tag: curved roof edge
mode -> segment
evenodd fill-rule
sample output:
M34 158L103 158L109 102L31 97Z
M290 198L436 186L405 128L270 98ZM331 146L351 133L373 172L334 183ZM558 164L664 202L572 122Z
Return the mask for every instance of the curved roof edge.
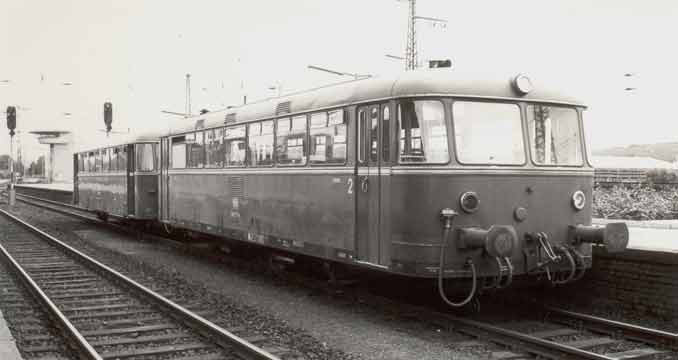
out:
M189 118L190 123L170 129L169 135L187 132L200 128L222 127L227 119L236 123L276 117L278 108L282 107L291 114L375 100L395 97L432 95L443 96L471 97L501 99L517 101L539 101L584 106L583 102L560 91L543 86L536 81L533 90L526 95L521 95L514 89L512 81L517 74L500 75L484 73L464 73L448 69L427 69L406 72L390 77L376 77L337 83L272 98L268 98L252 103L220 110Z

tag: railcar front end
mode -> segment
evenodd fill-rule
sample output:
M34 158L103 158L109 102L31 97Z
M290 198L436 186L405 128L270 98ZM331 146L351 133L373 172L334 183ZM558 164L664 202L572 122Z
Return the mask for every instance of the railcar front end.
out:
M592 244L604 245L610 251L624 251L628 241L628 231L624 223L610 224L603 228L591 227L593 170L586 157L581 106L517 99L488 100L470 97L435 98L399 101L399 164L391 170L392 261L390 268L399 273L438 277L442 295L444 278L473 278L472 294L480 288L500 288L508 286L516 276L542 276L557 285L579 279L591 265Z

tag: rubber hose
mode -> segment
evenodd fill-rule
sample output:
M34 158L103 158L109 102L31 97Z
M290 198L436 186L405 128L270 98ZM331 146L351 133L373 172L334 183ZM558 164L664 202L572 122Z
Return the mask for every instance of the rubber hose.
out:
M472 275L472 287L470 292L467 298L460 302L456 303L449 300L445 294L443 282L445 246L449 233L449 228L445 228L443 232L442 240L440 246L440 256L438 276L438 287L439 293L444 302L450 306L455 307L461 307L469 303L474 297L476 293L477 287L477 278L476 269L474 264L470 258L467 262L471 267Z

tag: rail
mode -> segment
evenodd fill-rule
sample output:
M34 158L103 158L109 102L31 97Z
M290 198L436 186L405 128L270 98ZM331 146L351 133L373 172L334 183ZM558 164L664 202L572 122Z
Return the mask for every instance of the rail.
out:
M21 219L0 208L0 214L27 229L52 245L79 260L90 268L114 281L127 287L147 298L152 300L158 305L166 309L170 316L181 321L198 332L206 336L219 345L234 352L242 358L249 360L277 360L277 357L190 311L167 299L128 277L90 257ZM84 338L58 309L16 261L14 261L6 250L2 248L3 255L8 258L27 283L32 284L31 289L39 296L39 300L47 305L48 309L59 322L63 328L69 331L69 336L78 347L80 352L86 355L86 359L101 359L94 349L87 342Z
M578 322L586 325L586 327L594 331L613 335L618 335L622 334L624 337L645 343L655 345L665 346L673 350L678 350L678 334L622 322L553 307L546 307L547 315L549 319L556 322L565 323Z

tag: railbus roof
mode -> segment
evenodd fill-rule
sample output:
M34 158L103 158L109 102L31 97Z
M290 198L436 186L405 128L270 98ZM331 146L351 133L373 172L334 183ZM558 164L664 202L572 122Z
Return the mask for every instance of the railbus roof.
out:
M150 143L159 142L162 132L158 131L153 131L151 132L145 132L137 134L130 133L110 144L102 146L82 148L78 148L77 153L81 153L116 147L129 144L144 143Z
M201 128L223 127L226 123L241 123L278 117L282 114L293 114L361 103L403 97L430 96L452 96L504 100L558 103L580 106L585 106L582 102L555 89L551 89L537 85L528 93L524 95L514 89L513 80L517 74L502 76L489 76L485 74L472 74L446 69L428 69L404 72L395 77L376 77L342 82L242 105L212 112L188 118L190 123L171 129L168 135L181 134Z

